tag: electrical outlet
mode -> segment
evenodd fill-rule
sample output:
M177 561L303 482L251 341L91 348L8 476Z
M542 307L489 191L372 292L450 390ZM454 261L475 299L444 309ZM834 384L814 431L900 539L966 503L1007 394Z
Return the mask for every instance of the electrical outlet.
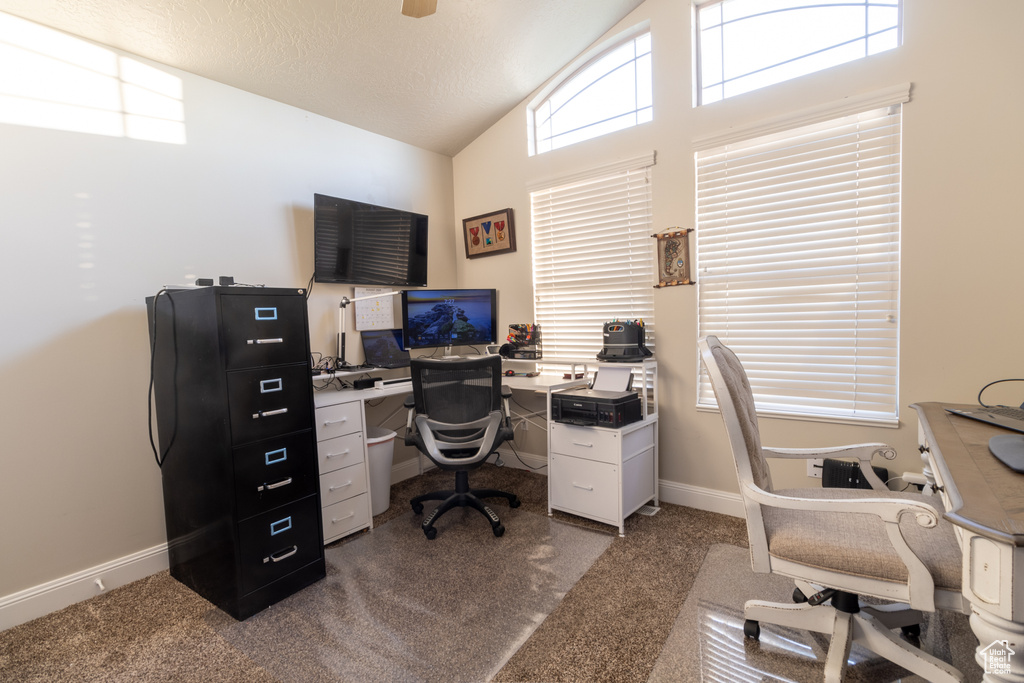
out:
M806 461L807 475L808 477L813 478L822 479L823 459L810 459Z

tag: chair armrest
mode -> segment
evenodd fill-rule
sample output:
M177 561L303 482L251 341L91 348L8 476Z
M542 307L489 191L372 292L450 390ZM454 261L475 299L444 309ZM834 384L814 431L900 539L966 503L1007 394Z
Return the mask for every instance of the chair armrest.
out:
M512 392L511 388L506 385L501 385L501 395L502 399L507 399L512 396Z
M861 463L861 471L873 490L888 490L888 488L875 473L870 464L873 456L878 455L887 460L893 460L896 456L896 451L892 446L882 443L867 443L861 444L833 447L792 449L782 448L762 447L762 452L765 458L802 459L849 458L855 458Z
M934 612L934 580L924 563L912 550L903 535L899 525L900 518L905 514L913 514L920 527L932 528L938 525L938 513L931 505L901 498L816 499L785 496L765 491L752 483L747 483L743 494L759 504L770 507L817 512L854 513L874 515L884 522L890 544L907 569L911 603L915 608Z
M444 455L430 427L432 421L424 415L415 416L414 421L427 455L438 464L451 465L460 465L471 464L487 458L491 453L495 438L502 423L503 417L501 411L496 410L490 412L487 417L457 427L478 428L484 428L484 435L474 442L479 441L476 452L472 456L459 458L450 458ZM433 424L442 424L434 421ZM470 442L469 447L474 447Z

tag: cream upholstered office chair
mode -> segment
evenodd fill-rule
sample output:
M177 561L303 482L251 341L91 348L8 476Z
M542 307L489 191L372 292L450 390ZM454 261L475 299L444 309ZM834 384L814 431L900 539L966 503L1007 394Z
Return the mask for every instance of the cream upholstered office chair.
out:
M950 523L943 519L931 496L889 491L869 466L873 453L895 454L885 444L865 444L829 449L775 449L761 446L752 391L745 372L736 355L712 335L699 341L700 354L709 374L730 441L746 516L752 567L755 572L779 574L795 579L794 604L748 601L744 608L746 636L758 639L762 622L832 635L825 663L825 681L842 681L852 641L933 682L962 681L964 675L948 664L923 652L891 630L901 626L909 635L918 632L919 611L933 611L938 608L966 612L969 608L961 594L961 552ZM873 489L817 488L774 490L766 458L825 458L856 457ZM891 603L873 608L861 603L859 596L878 597Z

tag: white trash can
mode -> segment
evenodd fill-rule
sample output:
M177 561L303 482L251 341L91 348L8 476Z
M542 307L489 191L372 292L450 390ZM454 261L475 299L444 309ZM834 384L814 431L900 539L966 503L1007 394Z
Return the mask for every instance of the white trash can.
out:
M372 504L372 515L376 516L388 510L390 503L391 473L393 461L395 432L384 428L369 426L366 432L366 439L369 467L371 504Z

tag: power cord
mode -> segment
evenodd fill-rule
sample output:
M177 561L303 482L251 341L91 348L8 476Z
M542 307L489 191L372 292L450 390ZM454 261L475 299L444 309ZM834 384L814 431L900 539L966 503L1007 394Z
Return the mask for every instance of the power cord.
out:
M990 406L984 403L981 399L982 393L988 388L996 384L1004 382L1015 382L1024 381L1024 379L1012 378L1007 379L1002 379L991 382L982 387L982 388L979 392L977 402L983 407L989 408L994 407L1007 407L1005 406ZM1017 407L1024 408L1024 403Z
M177 411L178 389L177 384L178 354L176 330L176 313L174 301L168 288L163 288L153 297L153 319L151 345L150 377L147 401L148 409L148 423L150 444L157 465L161 469L176 439L178 416ZM163 453L159 453L155 442L153 424L153 402L155 378L155 368L159 299L161 295L165 296L170 306L170 313L173 363L172 372L172 430L166 448Z

